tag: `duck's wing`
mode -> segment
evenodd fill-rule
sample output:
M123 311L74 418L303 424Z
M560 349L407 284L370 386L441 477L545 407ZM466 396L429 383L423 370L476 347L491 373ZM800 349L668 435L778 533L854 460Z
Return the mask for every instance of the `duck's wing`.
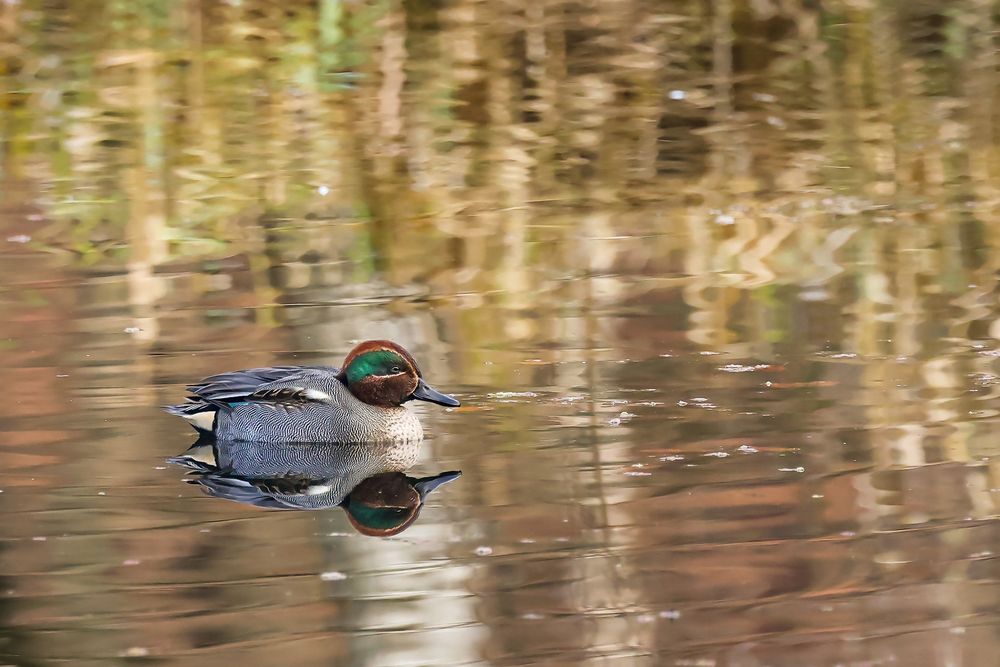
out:
M338 402L337 398L346 388L337 377L338 369L324 366L283 366L241 370L211 376L194 385L188 387L193 399L217 405L226 405L234 403L252 401L287 404L317 402Z
M269 509L324 509L338 505L344 496L330 493L334 487L327 481L291 475L271 478L251 479L221 473L200 474L186 482L200 486L209 495Z
M209 495L242 503L270 509L294 509L295 505L290 505L282 502L250 481L218 474L209 474L186 480L189 483L199 485Z

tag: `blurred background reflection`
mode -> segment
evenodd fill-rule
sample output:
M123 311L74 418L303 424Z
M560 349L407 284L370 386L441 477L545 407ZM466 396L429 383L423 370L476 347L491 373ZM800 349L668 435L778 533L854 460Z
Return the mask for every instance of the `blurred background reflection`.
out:
M995 666L1000 644L1000 449L996 436L1000 382L1000 125L996 108L1000 4L993 0L829 0L678 0L312 0L0 1L0 278L0 663L105 665L132 658L186 666L238 660L245 666L664 665L679 667ZM418 409L428 437L406 466L413 479L461 469L463 477L436 490L406 533L378 539L355 533L344 511L278 512L208 498L165 461L190 444L190 430L158 408L183 397L183 386L212 372L277 363L338 363L356 340L389 337L409 348L438 388L463 399L459 410Z

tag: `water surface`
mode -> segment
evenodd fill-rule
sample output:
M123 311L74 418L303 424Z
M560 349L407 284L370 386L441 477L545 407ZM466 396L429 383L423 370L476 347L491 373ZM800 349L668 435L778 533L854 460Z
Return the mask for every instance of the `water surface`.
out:
M997 442L1000 347L996 2L829 2L810 9L769 2L319 2L55 3L24 0L0 5L0 387L0 661L14 665L105 665L134 660L167 665L635 665L747 667L994 666L1000 646L1000 447ZM415 354L430 384L463 400L460 410L418 405L428 438L401 467L414 479L460 469L463 476L436 490L407 530L383 539L357 533L342 510L276 511L210 497L167 460L192 444L194 432L159 408L183 397L183 385L214 372L276 363L338 363L357 340L396 339Z

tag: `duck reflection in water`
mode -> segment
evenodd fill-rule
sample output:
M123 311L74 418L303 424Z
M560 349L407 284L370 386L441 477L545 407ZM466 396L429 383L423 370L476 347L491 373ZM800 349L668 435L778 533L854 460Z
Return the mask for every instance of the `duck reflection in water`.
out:
M192 470L188 483L200 485L209 495L269 509L293 509L316 510L342 506L355 530L369 536L390 536L402 532L415 521L428 494L439 486L460 477L461 471L444 472L430 477L418 478L407 476L403 471L415 463L419 452L419 443L378 443L356 444L326 443L264 443L225 441L202 438L181 455L167 460Z

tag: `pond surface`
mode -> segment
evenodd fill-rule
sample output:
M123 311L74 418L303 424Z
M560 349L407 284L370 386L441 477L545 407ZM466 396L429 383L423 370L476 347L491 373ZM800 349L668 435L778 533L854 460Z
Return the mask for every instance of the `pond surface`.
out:
M996 1L848 0L817 3L646 0L537 2L47 2L0 2L0 513L0 663L19 666L124 664L265 666L662 665L677 667L995 666L1000 646L1000 140ZM274 511L273 496L304 489L266 486L265 508L212 496L208 479L167 462L195 444L194 431L160 410L209 373L270 364L339 364L355 341L393 338L414 353L431 385L463 400L461 409L417 405L427 436L417 449L378 454L393 463L353 473L351 485L375 473L404 485L457 470L423 500L413 524L386 538L364 535L343 508Z

